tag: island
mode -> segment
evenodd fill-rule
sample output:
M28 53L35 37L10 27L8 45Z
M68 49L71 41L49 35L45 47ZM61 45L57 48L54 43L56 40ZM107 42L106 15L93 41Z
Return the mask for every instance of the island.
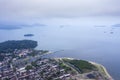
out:
M0 61L4 59L5 55L13 55L13 52L16 50L29 49L35 49L33 48L37 47L37 41L29 40L10 40L8 41L7 41L0 43Z
M2 56L4 57L3 60L0 61L0 80L113 80L113 79L109 74L103 65L93 62L84 60L80 60L71 58L55 58L45 57L48 55L55 52L52 52L48 50L39 50L33 49L37 46L37 42L36 41L28 40L19 40L17 41L7 41L0 43L0 56Z
M24 34L25 37L30 37L34 36L34 34Z

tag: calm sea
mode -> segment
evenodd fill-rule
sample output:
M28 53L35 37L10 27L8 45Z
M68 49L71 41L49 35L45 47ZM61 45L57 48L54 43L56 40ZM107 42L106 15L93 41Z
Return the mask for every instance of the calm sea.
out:
M97 62L104 65L107 69L108 71L115 80L120 80L120 63L119 65L120 57L120 26L112 26L120 23L119 20L120 19L107 19L109 18L101 19L95 19L89 18L91 19L57 19L47 20L45 23L43 20L43 22L46 26L27 27L21 28L23 29L7 30L0 30L0 42L2 42L8 40L16 40L29 39L38 41L39 45L37 48L37 49L41 49L55 51L63 50L63 51L52 54L50 54L54 57L70 57L74 58L87 60ZM34 36L32 37L24 37L24 34L29 34L27 33L34 34Z

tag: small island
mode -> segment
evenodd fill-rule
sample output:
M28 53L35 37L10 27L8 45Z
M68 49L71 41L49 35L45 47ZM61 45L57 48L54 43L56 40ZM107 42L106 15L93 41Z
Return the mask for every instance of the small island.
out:
M24 37L30 37L34 36L34 34L24 34Z

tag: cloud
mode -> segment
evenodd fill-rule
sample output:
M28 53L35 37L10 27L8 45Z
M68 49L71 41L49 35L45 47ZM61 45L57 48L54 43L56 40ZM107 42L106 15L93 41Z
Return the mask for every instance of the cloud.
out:
M66 18L76 17L80 17L97 16L120 16L120 4L119 6L120 1L118 0L0 0L0 15L1 21L11 21L9 20L18 21L23 21L23 22L28 20L40 19L61 17Z

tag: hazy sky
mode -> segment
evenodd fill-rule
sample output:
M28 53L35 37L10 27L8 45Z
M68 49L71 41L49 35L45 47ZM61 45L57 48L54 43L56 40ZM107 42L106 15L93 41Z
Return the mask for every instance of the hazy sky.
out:
M16 21L16 22L23 21L39 19L56 18L64 18L83 17L87 17L104 16L112 16L112 17L116 16L120 16L120 4L119 6L120 0L0 0L0 21L3 22L8 21L6 22L13 21L13 22Z

